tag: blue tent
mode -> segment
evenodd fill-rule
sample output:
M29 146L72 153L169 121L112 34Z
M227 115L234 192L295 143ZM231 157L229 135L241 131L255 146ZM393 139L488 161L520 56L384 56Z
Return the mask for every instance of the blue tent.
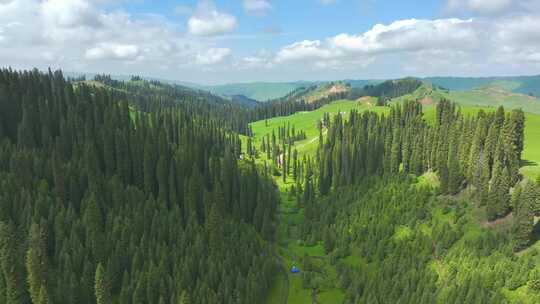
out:
M299 273L300 271L297 267L293 265L291 269L290 270L291 273Z

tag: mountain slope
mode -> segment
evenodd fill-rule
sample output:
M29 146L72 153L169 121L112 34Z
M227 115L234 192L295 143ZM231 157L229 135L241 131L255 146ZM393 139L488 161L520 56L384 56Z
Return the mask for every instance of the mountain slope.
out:
M424 81L420 87L412 93L396 98L392 99L393 102L413 99L414 100L420 100L422 104L427 105L438 102L443 98L448 99L462 105L489 107L494 107L503 106L507 108L520 108L526 112L540 114L540 100L535 97L519 93L512 92L500 86L495 85L480 87L468 90L447 90L439 88L428 82Z
M489 86L496 86L501 87L509 91L529 95L533 95L540 98L540 75L537 76L527 76L505 77L483 77L485 78L477 77L432 77L424 78L423 80L428 81L438 86L451 90L469 90L480 87Z

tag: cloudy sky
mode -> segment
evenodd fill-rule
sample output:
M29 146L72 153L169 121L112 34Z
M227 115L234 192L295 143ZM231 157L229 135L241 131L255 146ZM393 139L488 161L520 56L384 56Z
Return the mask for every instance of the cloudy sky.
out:
M540 0L243 0L0 0L0 66L21 69L33 68L61 68L65 71L130 75L134 74L201 83L228 83L232 82L391 78L406 76L479 76L540 74Z

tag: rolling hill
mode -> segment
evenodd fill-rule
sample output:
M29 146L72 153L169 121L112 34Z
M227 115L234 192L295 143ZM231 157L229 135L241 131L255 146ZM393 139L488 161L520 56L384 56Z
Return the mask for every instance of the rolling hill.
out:
M463 105L487 107L494 107L503 106L507 108L521 108L526 112L540 114L540 99L535 97L519 93L512 92L500 86L494 85L479 87L468 90L447 90L439 88L428 82L424 82L421 86L411 94L407 94L394 99L391 101L401 101L409 99L419 100L425 105L437 102L443 98L445 98Z
M505 77L483 77L485 78L477 77L432 77L424 78L424 80L447 89L462 91L474 89L479 87L492 86L501 87L512 92L540 97L540 75L536 76L527 76Z

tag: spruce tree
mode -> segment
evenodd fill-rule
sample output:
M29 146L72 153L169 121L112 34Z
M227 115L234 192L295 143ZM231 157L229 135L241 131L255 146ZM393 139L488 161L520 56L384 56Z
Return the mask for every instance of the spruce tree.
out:
M99 263L96 270L95 277L95 282L94 286L96 301L97 304L112 304L112 299L109 282L106 277L105 269L103 267L101 263Z
M209 234L209 239L210 245L213 251L213 252L217 252L221 247L222 240L224 231L224 225L223 212L217 202L214 202L211 207L207 222L207 230Z
M39 298L43 297L48 299L47 291L48 287L47 282L48 261L47 254L47 245L46 232L39 225L34 223L31 227L29 235L29 243L26 258L26 268L28 276L29 293L33 303L41 303Z
M516 199L514 210L513 224L514 250L518 251L524 248L529 244L531 231L532 233L534 218L532 210L534 197L534 187L532 183L528 182L523 189L518 190L520 192Z
M27 303L27 298L23 276L18 257L18 245L19 243L16 238L15 229L11 223L6 224L0 220L0 261L6 288L6 304L22 304Z

